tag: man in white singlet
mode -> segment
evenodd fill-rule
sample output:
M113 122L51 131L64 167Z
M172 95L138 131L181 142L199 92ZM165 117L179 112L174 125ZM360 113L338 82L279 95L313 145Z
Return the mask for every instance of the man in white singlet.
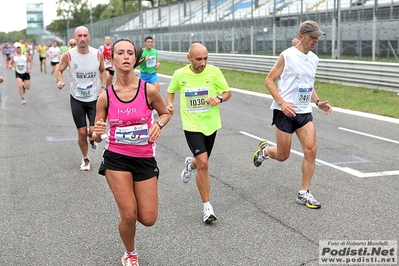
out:
M52 68L51 74L54 74L56 66L59 64L61 55L61 51L60 47L57 46L57 41L53 41L52 44L47 51L48 54L50 58L51 70Z
M318 38L325 34L319 27L315 21L309 20L302 23L299 28L298 33L299 42L296 46L292 46L281 53L277 61L269 73L265 82L267 88L274 99L271 108L273 111L273 118L272 122L276 127L276 146L268 146L267 140L260 142L257 149L252 158L255 167L259 167L265 159L270 158L283 162L289 158L292 140L292 134L295 132L302 146L304 157L302 165L302 183L295 202L313 209L317 209L322 206L313 196L309 191L311 180L314 172L317 148L316 145L316 130L313 122L311 100L315 102L317 107L328 114L333 110L328 101L322 101L317 94L314 85L317 66L319 59L317 55L312 52L315 48L318 42ZM278 80L278 88L274 84Z
M97 149L97 144L91 139L94 128L94 121L96 113L96 105L98 97L105 87L106 84L103 54L97 49L89 46L90 36L89 31L85 26L80 26L75 29L74 38L77 46L65 52L58 67L55 72L58 89L62 89L65 85L62 73L68 68L72 80L70 84L70 101L73 118L78 132L78 143L83 157L81 161L80 170L85 171L90 171L90 160L88 154L88 149L89 143L93 150ZM89 128L87 128L87 120L89 120Z
M18 87L18 91L21 98L21 104L26 105L25 95L25 91L30 89L30 75L33 62L28 52L22 52L22 44L18 42L14 43L15 54L11 54L10 65L15 68L16 79Z

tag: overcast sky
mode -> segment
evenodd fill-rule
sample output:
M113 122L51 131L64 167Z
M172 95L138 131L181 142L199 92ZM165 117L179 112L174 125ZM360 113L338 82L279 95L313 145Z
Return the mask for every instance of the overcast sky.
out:
M0 15L1 20L0 27L0 32L4 32L17 31L21 30L26 29L27 25L26 16L26 3L43 3L43 7L44 23L45 26L49 25L52 21L56 19L56 13L57 7L56 0L1 0ZM109 3L109 0L89 0L88 3L95 7L98 4L105 4Z

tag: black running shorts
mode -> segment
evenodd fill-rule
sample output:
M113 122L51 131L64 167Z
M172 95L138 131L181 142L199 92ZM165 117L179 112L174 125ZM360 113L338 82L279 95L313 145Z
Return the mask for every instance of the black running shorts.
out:
M273 116L272 125L276 125L277 128L282 131L288 133L293 134L296 130L296 129L300 128L307 124L309 122L313 121L313 118L311 113L300 114L296 114L296 116L294 117L290 117L286 116L283 112L277 109L273 109Z
M156 159L154 157L150 158L139 158L123 155L109 151L110 150L104 150L102 158L102 162L99 169L98 173L101 175L105 175L105 170L107 169L117 171L131 172L134 181L143 181L149 179L153 177L159 177L159 170Z
M77 100L71 95L70 98L70 103L72 114L75 124L77 128L86 127L87 127L87 124L86 117L88 118L90 126L94 126L94 122L96 114L96 106L97 100L90 102L84 102Z
M114 76L114 73L115 71L111 69L106 68L105 70L109 72L111 76Z
M28 73L21 74L17 72L15 72L16 76L15 74L16 78L19 78L23 80L23 81L28 80L30 80L30 74Z
M216 136L217 131L216 131L212 134L208 136L207 136L202 133L198 132L194 132L184 131L187 143L194 157L205 152L207 152L208 159L210 157L214 144Z

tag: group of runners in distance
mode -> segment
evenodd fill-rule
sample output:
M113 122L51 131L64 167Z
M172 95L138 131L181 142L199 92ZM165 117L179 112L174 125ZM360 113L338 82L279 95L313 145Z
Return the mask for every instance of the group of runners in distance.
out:
M21 99L21 104L26 105L25 92L30 89L31 72L33 66L34 54L37 53L39 57L39 64L41 72L47 73L46 60L48 57L50 60L51 70L51 74L54 74L56 68L60 61L61 56L68 48L64 43L59 48L57 41L53 41L50 46L46 46L42 41L35 49L34 43L32 42L24 43L26 42L22 39L12 44L6 43L1 44L1 50L3 55L6 68L15 70L16 79L18 91Z
M217 131L222 127L219 106L229 100L232 94L223 73L218 67L207 64L209 50L201 43L191 43L187 54L188 64L174 72L163 100L157 72L160 66L157 49L153 48L153 37L145 37L143 49L128 39L118 39L113 44L110 36L104 36L104 44L97 49L90 46L90 32L85 26L76 27L72 40L68 41L68 47L58 48L56 41L48 49L42 42L36 49L40 59L40 70L46 72L46 58L50 57L52 70L60 90L67 86L70 96L70 105L78 137L78 145L81 153L80 170L91 171L91 160L88 149L97 150L99 142L106 140L98 173L104 175L113 194L120 213L118 228L125 250L120 261L123 266L138 266L138 255L135 244L136 225L137 221L146 226L154 225L158 216L158 186L159 170L156 158L156 144L160 139L163 129L175 114L175 93L178 92L182 129L192 156L185 157L180 178L186 184L195 177L202 204L202 222L209 224L218 220L210 201L211 187L209 175L209 160L216 138ZM252 164L259 168L268 158L283 161L287 160L290 154L293 132L297 135L302 147L304 156L301 168L302 182L295 199L297 203L316 210L322 206L309 191L316 160L316 130L313 122L311 100L327 115L333 110L328 101L320 99L314 87L315 75L319 57L313 52L320 36L325 34L315 21L307 20L298 27L298 38L292 46L281 52L275 64L265 79L265 86L274 99L271 107L273 114L272 123L275 127L276 145L272 146L265 140L260 142L252 156ZM14 44L17 51L10 59L16 70L17 83L22 100L25 89L29 89L29 75L33 60L28 52L24 54L19 42ZM66 70L72 82L66 84L63 75ZM140 68L140 76L135 75L134 68Z

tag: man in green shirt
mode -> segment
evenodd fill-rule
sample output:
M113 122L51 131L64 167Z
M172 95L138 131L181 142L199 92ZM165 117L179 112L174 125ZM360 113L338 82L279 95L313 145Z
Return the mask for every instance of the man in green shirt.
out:
M207 65L208 56L208 52L206 47L199 43L195 43L190 46L187 57L190 64L183 67L175 71L167 91L166 98L168 109L172 116L174 112L174 93L179 92L180 98L180 110L183 128L188 145L194 157L186 157L185 164L181 177L184 183L188 183L194 175L194 170L197 169L196 177L197 185L203 204L203 220L206 224L217 220L216 216L210 203L210 181L208 173L208 161L215 141L217 130L221 128L221 120L219 108L219 104L228 100L231 96L231 91L223 74L219 68L211 65Z
M160 91L159 79L156 72L159 68L160 64L158 60L158 55L157 51L153 46L153 39L151 36L147 36L149 37L146 37L144 42L145 48L140 59L145 61L140 65L140 79L141 79L151 84L152 84Z
M62 42L62 44L60 48L61 50L61 56L68 50L68 46L64 43L66 42Z

